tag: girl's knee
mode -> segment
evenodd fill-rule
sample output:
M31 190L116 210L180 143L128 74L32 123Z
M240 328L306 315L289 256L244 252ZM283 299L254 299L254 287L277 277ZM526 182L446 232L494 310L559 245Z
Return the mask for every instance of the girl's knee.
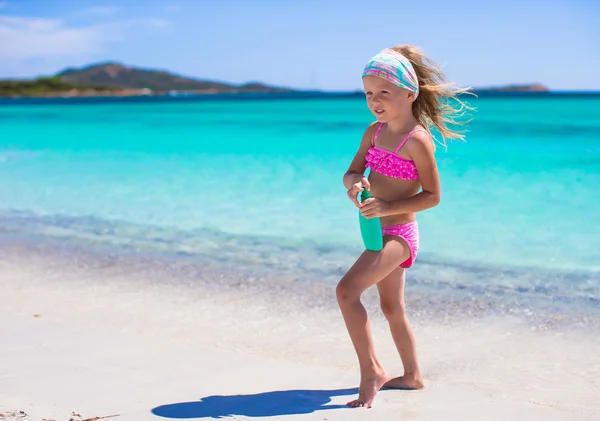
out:
M344 278L337 285L336 290L336 294L337 300L340 304L359 299L362 292L355 287L350 279Z
M404 320L405 316L405 309L404 302L399 300L381 300L380 305L381 305L381 309L384 315L388 321L396 320L394 321Z

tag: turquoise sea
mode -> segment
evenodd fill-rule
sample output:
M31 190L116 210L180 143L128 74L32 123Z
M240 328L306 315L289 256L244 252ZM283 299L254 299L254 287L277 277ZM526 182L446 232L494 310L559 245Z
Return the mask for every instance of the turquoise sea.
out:
M341 179L372 116L359 96L329 96L300 98L247 98L225 97L122 101L6 101L0 104L0 232L3 236L64 241L83 246L98 246L212 261L256 271L278 271L321 282L335 282L361 251L356 210L346 196ZM417 287L467 291L470 296L526 296L533 305L561 301L567 308L600 313L600 96L551 95L547 96L486 97L469 100L476 108L465 142L451 142L446 150L438 146L437 155L443 190L440 206L419 214L422 243L416 266L409 274Z

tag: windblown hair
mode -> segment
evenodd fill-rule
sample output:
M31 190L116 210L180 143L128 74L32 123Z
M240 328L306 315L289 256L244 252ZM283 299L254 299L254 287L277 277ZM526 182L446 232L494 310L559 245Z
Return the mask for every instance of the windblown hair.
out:
M464 140L464 133L448 127L450 125L464 125L470 121L462 118L467 112L474 109L460 98L460 94L472 94L468 88L458 88L448 81L440 66L426 57L424 53L417 47L410 45L399 45L391 48L406 57L411 63L417 75L419 86L419 95L412 105L413 114L420 124L429 130L434 126L440 133L445 147L447 138Z

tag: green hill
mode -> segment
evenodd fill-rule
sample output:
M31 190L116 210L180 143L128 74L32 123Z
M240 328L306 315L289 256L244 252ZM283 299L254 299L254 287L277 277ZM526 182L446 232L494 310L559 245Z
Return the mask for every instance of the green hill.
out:
M75 84L107 86L128 89L148 89L159 92L174 91L197 91L238 92L242 91L262 92L267 91L286 92L290 89L276 88L257 83L253 83L239 86L219 82L200 80L180 76L165 71L136 68L113 62L92 65L79 69L67 69L57 74L64 81Z
M79 85L67 82L58 77L49 77L45 78L39 78L34 80L16 81L0 81L0 97L17 97L26 96L30 97L55 95L57 93L64 93L85 91L89 94L93 93L98 94L106 93L115 90L108 87L100 86L89 86Z

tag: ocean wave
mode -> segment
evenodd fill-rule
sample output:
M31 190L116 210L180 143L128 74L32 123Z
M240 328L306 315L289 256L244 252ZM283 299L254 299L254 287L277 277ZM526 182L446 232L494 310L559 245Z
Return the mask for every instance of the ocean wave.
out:
M231 234L215 230L200 229L184 230L103 219L92 216L37 215L30 212L9 211L0 214L0 234L22 236L35 236L68 242L82 246L96 246L137 253L156 253L177 258L245 268L249 271L270 274L283 274L306 280L334 283L343 275L360 253L360 249L310 241ZM600 312L600 273L591 271L550 271L535 269L485 266L466 262L446 261L424 254L419 256L418 263L409 271L411 288L423 292L448 293L470 299L488 298L508 302L513 301L526 302L532 305L580 306L580 311Z

